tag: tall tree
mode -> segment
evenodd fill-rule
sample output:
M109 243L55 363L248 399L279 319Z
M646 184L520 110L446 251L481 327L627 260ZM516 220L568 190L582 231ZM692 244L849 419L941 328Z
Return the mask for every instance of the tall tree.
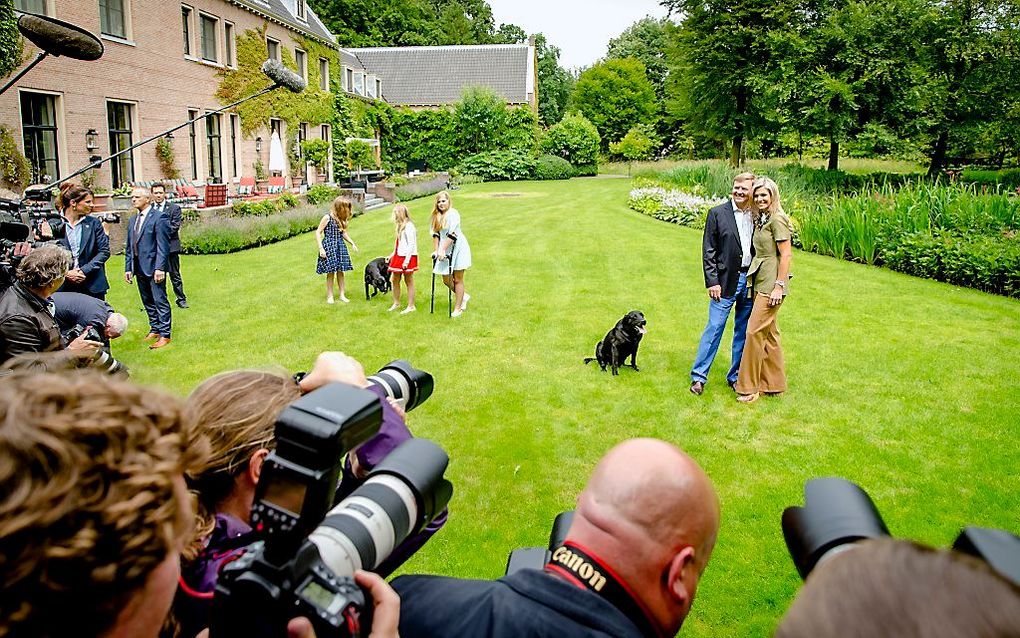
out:
M608 149L609 143L620 140L634 125L643 124L654 126L657 118L657 104L654 89L645 72L644 65L636 59L629 58L620 60L609 60L599 63L583 72L576 82L570 105L585 115L598 129L604 149Z
M686 122L690 128L712 137L730 140L730 163L735 167L741 162L744 140L763 128L762 106L755 97L755 88L768 69L768 49L763 35L780 23L787 8L784 0L663 0L662 4L682 19L671 54L677 69L670 74L676 77L667 90L671 94L668 106L674 116Z
M494 35L494 42L498 44L522 44L528 41L528 34L520 27L511 23L502 23Z
M661 99L664 95L665 81L669 71L665 53L669 44L668 30L671 23L667 18L658 19L648 16L634 23L617 37L610 40L606 58L611 59L635 58L645 65L647 76L655 88L657 96Z
M535 37L537 64L539 112L540 121L546 126L551 126L561 121L565 113L574 87L575 79L571 73L559 65L560 49L550 44L542 33L537 33Z

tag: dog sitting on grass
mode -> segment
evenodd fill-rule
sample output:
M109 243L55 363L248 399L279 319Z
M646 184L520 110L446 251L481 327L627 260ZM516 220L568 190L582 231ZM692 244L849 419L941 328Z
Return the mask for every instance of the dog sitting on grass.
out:
M596 360L604 372L609 365L614 376L618 374L618 368L623 365L627 356L631 357L630 367L637 371L636 358L638 347L646 331L646 321L642 312L635 310L625 314L608 333L605 338L595 346L595 357L584 358L585 365Z
M388 293L391 289L391 283L387 260L384 256L371 260L365 267L364 276L366 300L379 294L383 294ZM370 287L374 289L370 295Z

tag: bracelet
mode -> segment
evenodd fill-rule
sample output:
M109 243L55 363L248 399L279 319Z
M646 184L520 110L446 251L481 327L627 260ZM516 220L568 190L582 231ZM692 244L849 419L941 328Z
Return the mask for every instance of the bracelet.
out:
M786 287L786 283L782 281L778 280L775 283L775 285L785 289Z

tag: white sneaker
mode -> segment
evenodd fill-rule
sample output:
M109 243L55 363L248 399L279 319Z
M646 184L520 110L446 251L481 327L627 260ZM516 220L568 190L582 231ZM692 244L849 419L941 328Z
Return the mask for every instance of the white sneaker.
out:
M466 309L467 304L471 298L469 294L465 292L462 301L461 306L461 310Z
M390 312L391 312L398 309L399 307L399 305L398 304L394 304L390 306L387 311Z
M457 317L462 316L463 312L461 309L457 309L452 312L450 316L453 317Z
M328 297L326 301L327 304L334 304L335 302L333 297Z
M349 303L350 301L350 299L345 297L340 297L340 301L344 303Z
M412 306L404 309L400 314L402 315L412 313L416 311L416 307Z

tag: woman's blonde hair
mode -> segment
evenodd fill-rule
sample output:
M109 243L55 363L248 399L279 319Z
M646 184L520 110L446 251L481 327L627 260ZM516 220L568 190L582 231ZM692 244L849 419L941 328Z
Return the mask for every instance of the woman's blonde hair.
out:
M396 235L398 239L408 224L412 221L407 206L402 204L396 204L393 209L392 215L396 228Z
M447 213L452 206L452 200L448 192L444 190L436 194L434 207L430 219L430 225L433 233L437 233L442 229L443 225L444 213L440 212L438 206L438 202L440 198L445 196L446 200L450 203L450 207L447 208Z
M353 207L350 199L342 196L336 198L332 203L330 213L331 217L337 224L341 231L345 231L351 218L353 217Z
M222 373L208 379L196 388L187 399L189 412L197 427L210 442L211 451L207 462L200 471L189 474L189 484L196 496L196 530L194 541L185 553L187 558L193 558L201 547L201 542L212 530L215 524L216 508L233 492L236 477L247 470L252 455L259 449L274 449L274 427L278 414L301 394L295 382L287 376L265 371L241 370Z
M771 179L767 177L759 177L754 181L751 194L753 202L754 193L761 188L765 188L769 191L771 198L771 202L766 212L770 218L783 211L780 201L778 185ZM756 205L752 209L752 218L756 223L760 218L761 214Z

